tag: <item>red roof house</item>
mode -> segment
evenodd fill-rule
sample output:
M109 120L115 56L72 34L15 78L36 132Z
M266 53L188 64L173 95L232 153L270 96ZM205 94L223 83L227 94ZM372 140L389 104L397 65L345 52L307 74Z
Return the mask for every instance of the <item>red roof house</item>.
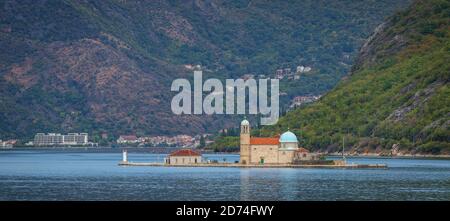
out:
M166 164L179 165L187 165L201 163L202 161L202 157L201 153L190 149L180 149L182 150L177 150L169 154L165 161Z
M190 149L180 149L182 150L177 150L169 154L169 156L201 156L201 153L198 152Z

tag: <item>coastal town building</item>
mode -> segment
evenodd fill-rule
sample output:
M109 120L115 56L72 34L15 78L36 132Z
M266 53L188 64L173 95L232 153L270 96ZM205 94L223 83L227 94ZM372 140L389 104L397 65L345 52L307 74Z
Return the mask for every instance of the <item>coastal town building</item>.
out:
M171 147L192 148L197 148L200 144L203 136L204 144L208 144L212 142L211 140L212 134L201 134L194 136L183 134L172 136L144 136L138 137L134 135L122 135L115 141L119 144L138 144L138 146L153 147Z
M291 103L290 108L293 108L298 107L304 104L314 102L320 99L321 95L310 95L308 96L297 96L293 98Z
M139 141L139 139L134 135L122 135L115 141L119 144L127 144L138 143Z
M47 133L49 134L41 133L37 133L34 138L33 143L33 145L38 146L43 146L64 145L85 145L89 144L88 139L88 133L68 133L67 135L63 135L59 133Z
M4 141L0 140L0 148L12 148L17 142L17 140L6 140Z
M86 144L88 143L88 134L86 133L80 133L82 134L74 133L68 133L67 135L63 135L63 144L69 145Z
M140 137L140 142L153 146L159 146L157 147L165 146L186 147L195 147L195 144L196 138L189 135L187 135L181 134L183 135L169 136L154 136Z
M193 164L197 164L202 162L202 157L201 153L198 152L190 149L182 149L173 152L169 154L167 158L165 158L165 163L171 165L182 165Z
M277 69L275 73L275 78L280 79L280 80L284 78L283 71L282 69Z
M312 68L308 66L304 66L300 65L299 67L298 65L294 71L289 68L285 68L277 69L275 72L275 78L278 79L282 80L282 79L286 78L290 80L299 80L302 74L310 72L312 69Z
M312 70L312 68L307 66L306 67L301 65L302 66L297 66L296 71L298 73L304 73L308 72Z
M283 70L283 74L286 75L286 76L291 74L291 68L284 68Z
M298 160L311 160L316 157L304 148L298 148L298 140L295 134L288 130L279 137L272 137L268 138L264 137L251 137L250 134L251 130L249 121L245 119L241 122L240 145L240 164L291 164Z

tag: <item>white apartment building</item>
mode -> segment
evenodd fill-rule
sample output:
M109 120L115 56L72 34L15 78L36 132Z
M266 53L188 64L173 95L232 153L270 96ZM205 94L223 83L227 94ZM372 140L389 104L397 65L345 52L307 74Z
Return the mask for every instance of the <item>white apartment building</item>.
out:
M58 133L50 133L46 134L42 133L37 133L34 138L33 144L37 146L41 146L64 145L84 145L88 144L88 133L69 133L66 135L62 135Z

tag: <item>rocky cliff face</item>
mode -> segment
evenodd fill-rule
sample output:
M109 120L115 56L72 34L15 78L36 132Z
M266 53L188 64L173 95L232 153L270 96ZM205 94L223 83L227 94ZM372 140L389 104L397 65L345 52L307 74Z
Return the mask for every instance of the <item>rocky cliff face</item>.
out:
M26 1L7 0L0 3L0 137L30 137L37 132L70 132L85 131L95 135L105 132L113 135L129 133L146 134L169 134L214 132L224 127L235 126L234 122L219 116L176 116L170 112L170 101L174 93L170 93L170 85L173 79L192 76L191 71L184 68L184 64L202 64L207 75L221 78L230 77L236 78L247 73L266 74L283 65L296 65L302 62L313 65L318 70L317 75L303 77L299 85L323 85L297 88L291 93L320 93L332 87L347 69L351 57L363 40L385 15L404 5L409 1L379 1L369 4L362 2L350 6L344 2L301 1L290 4L270 2L231 1Z

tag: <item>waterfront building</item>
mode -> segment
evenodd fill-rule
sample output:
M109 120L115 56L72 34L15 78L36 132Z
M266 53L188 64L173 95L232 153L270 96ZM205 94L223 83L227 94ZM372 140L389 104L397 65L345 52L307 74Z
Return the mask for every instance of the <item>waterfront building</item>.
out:
M201 136L207 136L207 134L202 135L198 135L194 137L193 137L189 135L181 134L182 135L170 136L154 136L140 137L139 140L140 143L146 144L154 146L173 146L187 148L191 148L196 147L196 146L201 138Z
M166 164L175 165L181 165L194 164L201 163L202 161L202 157L201 153L198 152L190 149L182 149L173 152L169 154L167 158L165 158L165 162Z
M134 135L121 135L117 140L116 142L119 144L134 143L138 143L139 141L139 139Z
M88 134L86 133L79 133L81 134L75 133L68 133L67 135L63 135L63 144L68 145L86 144L88 143Z
M304 148L298 148L298 140L295 134L288 130L279 137L250 137L250 124L248 120L244 119L241 123L240 142L240 164L291 164L299 160L311 160L316 157Z
M16 144L17 140L8 140L4 141L0 140L0 148L11 148Z
M294 153L294 157L293 161L295 162L302 161L307 161L320 160L319 155L310 153L307 149L301 147L299 148Z
M68 133L67 135L63 135L59 133L47 133L49 134L41 133L37 133L34 138L33 144L36 146L43 146L64 145L87 145L88 143L88 133Z

